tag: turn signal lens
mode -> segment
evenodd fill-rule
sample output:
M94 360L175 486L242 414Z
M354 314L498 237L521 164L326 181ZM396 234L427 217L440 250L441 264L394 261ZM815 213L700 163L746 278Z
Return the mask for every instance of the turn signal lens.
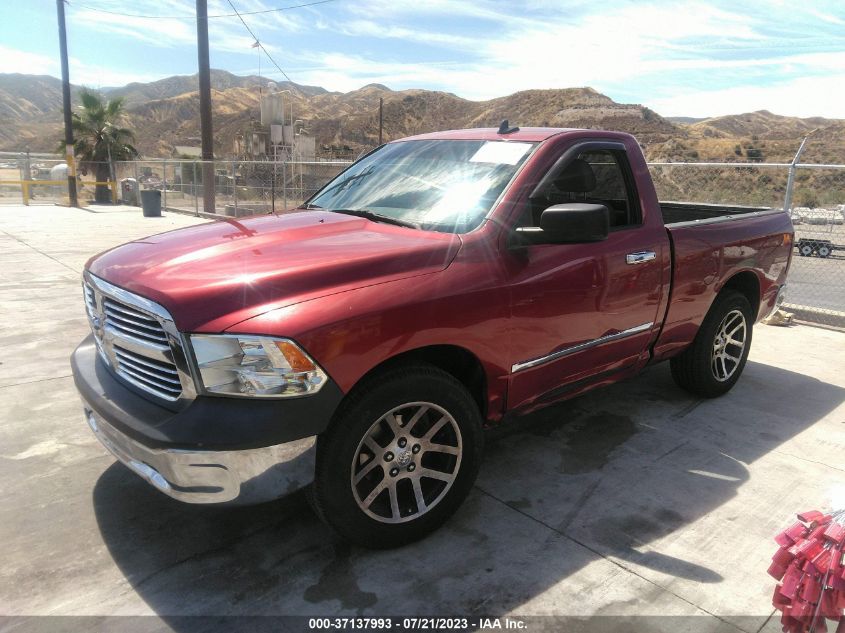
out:
M312 360L305 355L303 351L289 340L275 340L275 344L282 353L293 371L298 372L307 372L314 371L316 367Z

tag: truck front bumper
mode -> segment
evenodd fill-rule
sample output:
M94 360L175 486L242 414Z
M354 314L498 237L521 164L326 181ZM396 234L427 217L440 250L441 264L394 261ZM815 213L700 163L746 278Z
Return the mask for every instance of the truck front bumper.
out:
M316 395L303 398L257 402L249 399L199 397L180 412L166 409L137 394L115 378L102 361L90 336L74 352L71 361L75 382L82 398L85 419L97 438L117 459L160 491L178 500L191 503L258 503L283 496L310 484L314 473L317 434L325 429L342 395L334 383L328 384Z
M138 442L117 430L95 412L83 398L84 415L89 426L101 443L121 462L160 491L180 501L191 503L219 503L235 501L246 504L270 500L298 490L312 482L314 472L316 435L291 442L262 448L234 451L210 451L175 449L153 449Z

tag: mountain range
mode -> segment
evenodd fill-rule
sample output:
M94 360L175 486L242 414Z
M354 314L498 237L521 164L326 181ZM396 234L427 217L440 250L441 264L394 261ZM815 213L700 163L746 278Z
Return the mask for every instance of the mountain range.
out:
M322 146L347 145L355 154L378 143L378 98L384 98L384 136L386 140L436 130L498 125L505 117L514 125L616 129L636 134L650 161L733 161L756 160L790 162L803 136L811 133L822 142L808 143L803 161L845 163L845 120L780 116L764 111L709 118L663 117L643 105L618 103L590 87L523 91L486 101L470 101L445 92L416 89L395 91L377 83L344 94L290 82L277 82L278 89L289 91L293 113ZM171 77L148 83L135 83L100 90L107 98L124 97L127 110L127 126L135 130L138 148L145 157L172 157L175 145L199 145L199 104L196 75ZM51 76L0 73L0 151L54 152L62 135L61 102L61 81ZM267 89L267 78L235 75L222 70L212 70L212 96L216 156L230 157L235 136L248 130L259 117L259 89ZM79 88L74 86L71 91L75 98Z

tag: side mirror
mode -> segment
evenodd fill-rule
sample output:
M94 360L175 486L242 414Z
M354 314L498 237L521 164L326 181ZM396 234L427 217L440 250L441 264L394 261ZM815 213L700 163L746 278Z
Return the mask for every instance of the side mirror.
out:
M515 230L517 242L532 244L544 244L579 243L601 241L607 238L609 231L609 210L605 205L582 203L569 203L551 206L543 211L540 220L540 227L520 227Z

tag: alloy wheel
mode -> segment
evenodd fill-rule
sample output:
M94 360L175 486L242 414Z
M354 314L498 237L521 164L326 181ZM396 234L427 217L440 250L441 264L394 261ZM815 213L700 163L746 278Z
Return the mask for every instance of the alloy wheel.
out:
M354 498L360 509L371 518L384 523L401 523L417 519L429 511L443 499L452 486L459 472L462 452L462 441L460 429L453 416L440 406L429 402L412 402L395 407L376 420L365 433L354 454L351 470L351 484Z
M746 318L742 311L735 309L729 312L723 319L714 338L711 360L711 366L714 377L720 382L724 382L730 379L740 366L746 344L747 333Z

